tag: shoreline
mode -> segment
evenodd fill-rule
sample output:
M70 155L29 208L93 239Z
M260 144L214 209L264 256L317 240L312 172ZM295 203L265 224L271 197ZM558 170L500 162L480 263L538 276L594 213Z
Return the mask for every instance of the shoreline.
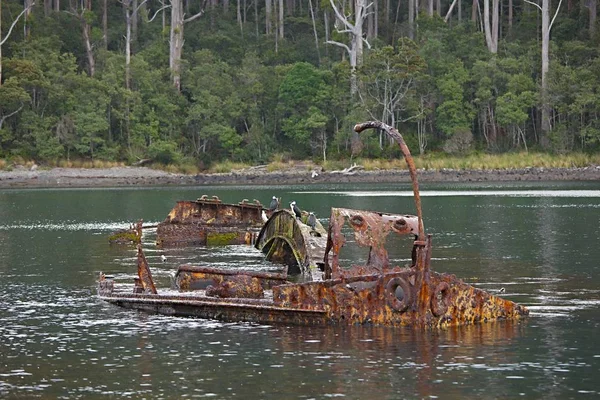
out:
M143 167L114 167L103 169L61 168L29 170L22 168L11 171L0 171L0 188L75 188L98 187L156 186L247 185L276 185L326 183L381 183L410 182L410 176L407 170L354 171L345 174L339 171L323 171L314 176L312 171L304 170L287 170L271 172L255 169L222 173L189 175L172 173ZM530 181L600 181L600 165L580 168L532 168L501 170L418 170L418 182L507 182Z

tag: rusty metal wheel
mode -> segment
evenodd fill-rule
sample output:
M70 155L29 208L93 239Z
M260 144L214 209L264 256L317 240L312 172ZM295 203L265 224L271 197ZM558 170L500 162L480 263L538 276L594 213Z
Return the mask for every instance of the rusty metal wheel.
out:
M443 315L447 312L449 304L449 295L450 295L448 283L444 282L440 282L435 288L431 297L430 304L432 313L437 317L439 317Z
M412 291L410 286L407 281L400 277L396 277L389 280L386 285L385 290L388 305L393 309L398 312L404 312L409 306L411 302L412 295Z

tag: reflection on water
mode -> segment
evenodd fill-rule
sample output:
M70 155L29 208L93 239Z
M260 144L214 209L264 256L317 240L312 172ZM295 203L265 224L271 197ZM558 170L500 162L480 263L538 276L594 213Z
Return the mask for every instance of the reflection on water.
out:
M493 292L504 288L503 296L529 306L532 317L517 323L510 321L436 331L349 326L331 327L270 326L150 315L113 307L95 298L94 279L101 270L129 283L135 274L135 252L132 247L108 246L107 234L139 218L149 221L162 221L175 199L196 198L201 191L184 188L180 190L32 191L0 191L0 398L89 398L106 397L149 398L213 397L220 398L325 398L334 397L392 399L403 398L561 398L598 396L597 372L600 368L600 355L595 338L600 326L600 276L598 264L600 249L589 244L600 241L600 218L589 210L600 206L599 196L501 197L489 195L437 195L424 198L426 229L434 235L433 269L451 273L478 287ZM154 244L155 232L147 231L142 244L160 287L168 287L176 266L185 263L234 268L278 269L252 247L236 246L188 249L158 249ZM323 222L327 219L329 206L344 206L345 199L355 199L376 210L411 212L410 199L399 200L388 192L360 186L362 193L379 193L373 199L337 195L341 192L311 194L295 187L273 190L262 188L243 189L215 188L213 193L230 202L245 198L294 197L303 208L315 210ZM390 250L390 259L399 264L407 262L407 249L402 242ZM514 191L530 192L530 188L509 188ZM575 188L551 188L572 193Z

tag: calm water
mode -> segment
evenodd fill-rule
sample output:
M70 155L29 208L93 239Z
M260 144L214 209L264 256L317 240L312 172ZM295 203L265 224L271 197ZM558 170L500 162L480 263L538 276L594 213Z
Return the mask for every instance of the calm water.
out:
M286 204L294 200L326 222L332 206L402 213L415 213L408 185L350 185L232 188L228 187L72 190L0 190L0 398L182 398L186 397L300 399L343 397L355 399L452 398L598 398L600 387L600 183L576 184L539 183L515 185L422 185L426 231L434 235L433 269L452 273L476 286L491 290L506 289L505 297L529 306L533 315L519 323L504 322L433 332L367 327L333 327L321 328L243 324L149 315L108 305L95 298L95 280L99 271L114 274L119 281L129 282L135 273L133 248L109 246L106 235L142 217L147 223L162 221L177 199L194 199L203 194L217 195L227 203L256 198L267 204L272 195L281 196ZM253 248L237 246L205 249L166 250L167 262L162 264L150 231L143 241L158 284L168 286L171 273L179 263L190 262L199 265L272 267ZM403 248L390 254L401 264L408 254Z

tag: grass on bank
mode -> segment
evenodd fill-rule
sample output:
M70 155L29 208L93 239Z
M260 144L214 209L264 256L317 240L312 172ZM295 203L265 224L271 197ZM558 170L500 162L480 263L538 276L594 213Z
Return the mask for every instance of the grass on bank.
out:
M556 155L545 153L522 153L488 154L476 153L463 156L452 156L440 153L432 153L421 156L413 156L417 169L434 170L448 169L459 170L500 170L530 168L578 168L596 165L600 165L600 154L573 153L562 155ZM368 171L399 169L406 169L405 159L376 159L358 158L354 160L334 160L318 163L309 160L301 161L285 160L274 156L274 160L259 169L269 172L295 170L304 170L308 171L324 169L326 171L342 170L356 163ZM149 167L173 173L194 174L201 173L226 173L258 167L247 163L227 161L212 164L208 170L202 169L191 161L183 163L166 165L154 164ZM90 161L80 160L61 160L55 163L41 166L43 168L61 167L66 168L101 168L124 167L125 163L97 160ZM11 170L18 166L30 169L36 164L33 160L15 159L8 160L0 159L0 170Z

